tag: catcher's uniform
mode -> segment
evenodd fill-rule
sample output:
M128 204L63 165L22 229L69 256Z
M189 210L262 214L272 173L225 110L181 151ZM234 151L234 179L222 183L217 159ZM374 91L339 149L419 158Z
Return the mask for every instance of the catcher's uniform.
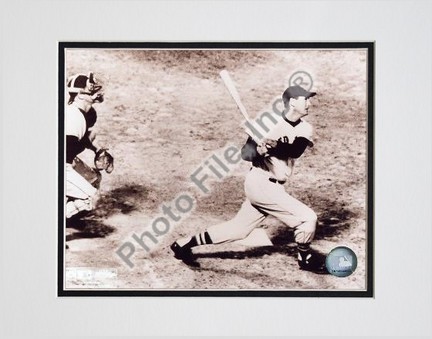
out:
M303 119L293 123L281 117L274 128L266 135L267 139L277 140L277 145L269 150L267 156L262 156L257 153L257 145L250 137L242 149L243 160L252 161L252 167L246 176L245 185L246 200L241 207L237 214L232 220L210 227L207 231L214 243L219 243L246 238L252 230L260 225L267 215L272 215L294 229L295 241L300 244L306 244L311 242L314 236L317 222L317 216L313 210L287 193L283 185L291 173L296 158L300 157L306 148L313 145L312 139L313 129L311 125Z
M66 217L68 218L82 210L92 210L92 199L97 194L97 189L100 179L100 174L94 171L76 156L83 151L89 143L90 132L97 119L96 112L92 107L89 112L85 113L72 103L67 106L65 117L66 151L66 195L67 199L66 208Z

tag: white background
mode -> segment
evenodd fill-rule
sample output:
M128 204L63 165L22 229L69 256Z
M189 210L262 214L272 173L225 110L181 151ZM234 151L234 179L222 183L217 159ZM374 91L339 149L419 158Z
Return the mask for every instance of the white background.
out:
M36 1L1 1L1 214L0 241L1 312L0 333L8 337L13 334L72 335L98 334L103 335L184 335L203 334L224 335L410 335L431 334L431 120L432 6L429 1L369 1L227 2L77 1ZM56 298L57 156L57 41L376 41L375 230L375 269L376 291L374 299L290 298Z

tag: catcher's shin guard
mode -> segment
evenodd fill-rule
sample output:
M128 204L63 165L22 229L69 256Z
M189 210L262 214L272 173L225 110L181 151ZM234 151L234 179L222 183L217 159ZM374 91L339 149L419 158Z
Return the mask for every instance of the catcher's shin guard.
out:
M66 218L70 218L75 215L82 211L90 211L94 208L93 207L92 199L90 198L82 200L82 199L71 200L67 201L66 206Z

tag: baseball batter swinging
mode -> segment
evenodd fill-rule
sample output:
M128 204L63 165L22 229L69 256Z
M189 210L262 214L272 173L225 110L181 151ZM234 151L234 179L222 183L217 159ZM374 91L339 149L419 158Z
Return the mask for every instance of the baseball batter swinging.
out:
M94 207L97 193L101 178L100 170L105 169L106 173L111 173L113 169L113 158L105 149L98 146L95 141L96 136L93 130L93 127L97 119L97 115L96 111L93 107L93 103L101 103L104 99L101 86L96 80L92 72L87 75L78 74L71 77L67 83L69 99L65 114L66 150L66 218L70 218L82 211L91 211ZM92 168L85 163L77 156L87 148L95 152L95 168Z
M307 148L313 146L313 127L303 119L308 113L310 105L310 98L317 94L314 92L310 92L299 86L291 86L286 89L282 96L285 108L282 116L262 141L258 145L250 136L241 151L242 159L252 163L251 169L246 176L245 185L246 199L235 217L229 221L209 227L208 229L189 238L181 238L172 244L171 248L176 258L191 266L199 266L194 257L191 248L197 246L209 244L218 244L243 239L249 235L254 228L258 227L268 215L272 215L294 230L294 235L298 248L298 264L301 269L315 271L320 264L316 254L311 250L310 245L314 237L317 221L317 215L313 210L286 192L283 185L291 174L295 160L301 156Z

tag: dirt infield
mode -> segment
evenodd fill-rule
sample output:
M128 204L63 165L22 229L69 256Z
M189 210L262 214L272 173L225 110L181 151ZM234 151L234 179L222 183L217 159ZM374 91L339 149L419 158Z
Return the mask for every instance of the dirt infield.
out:
M161 51L75 49L66 52L66 76L92 71L101 76L105 90L105 102L96 107L98 114L97 130L99 142L107 146L115 158L115 171L111 174L103 174L98 208L83 220L70 223L66 229L66 238L69 249L65 251L66 288L101 289L109 288L124 289L279 289L362 290L366 288L366 144L367 104L366 51L333 50L253 51ZM210 193L201 195L189 177L205 160L228 145L242 146L247 137L240 126L242 118L218 75L221 69L228 69L236 82L243 101L252 116L269 109L287 86L290 75L299 70L307 71L312 77L317 95L313 100L307 120L315 127L315 146L298 161L294 174L285 185L288 192L314 209L318 215L319 223L313 247L324 254L339 245L349 246L358 256L358 267L350 277L341 278L298 270L292 231L275 219L268 217L263 224L274 245L254 248L230 244L203 247L196 250L201 269L191 269L172 257L168 246L177 238L203 230L208 226L234 217L244 199L243 181L250 164L243 161L223 180L212 180ZM114 252L134 234L141 234L161 211L162 204L171 202L182 192L187 192L197 200L194 210L160 239L157 247L149 254L137 245L132 259L135 265L131 270ZM67 272L69 268L113 269L116 274L87 278ZM92 153L83 154L84 160L91 164Z

